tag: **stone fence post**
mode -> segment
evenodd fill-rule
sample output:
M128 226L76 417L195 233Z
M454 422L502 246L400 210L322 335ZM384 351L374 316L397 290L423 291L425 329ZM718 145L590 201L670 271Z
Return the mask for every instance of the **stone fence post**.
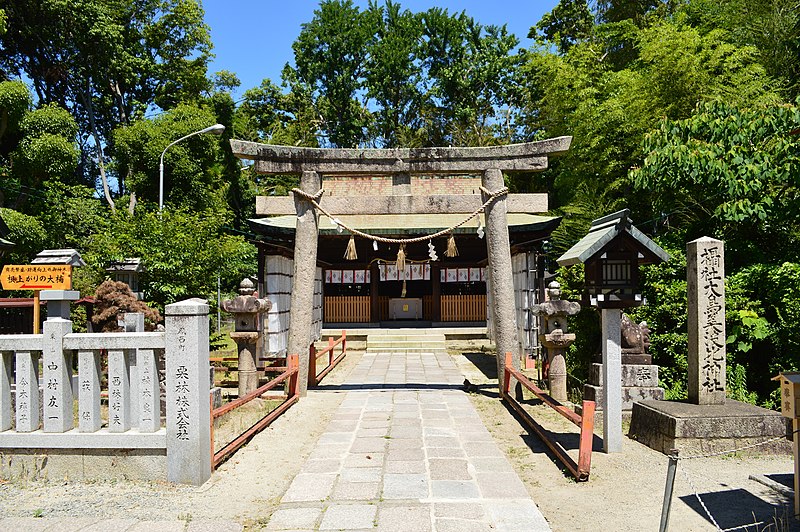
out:
M200 485L211 477L210 406L209 402L210 386L208 375L210 370L209 357L209 324L208 319L209 307L205 300L192 299L165 306L166 408L167 455L167 479L172 482Z

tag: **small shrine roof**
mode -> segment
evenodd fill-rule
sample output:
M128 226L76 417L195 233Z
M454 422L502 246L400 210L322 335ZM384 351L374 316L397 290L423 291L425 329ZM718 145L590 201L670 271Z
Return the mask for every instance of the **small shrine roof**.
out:
M107 272L134 272L138 273L144 271L144 266L142 263L140 258L127 258L121 261L112 261L105 270Z
M606 245L618 237L627 234L639 247L643 255L641 263L660 262L669 260L670 256L653 241L634 226L629 216L630 211L626 209L593 221L588 233L570 249L557 259L557 263L561 266L569 266L580 263L584 263L603 251Z
M70 248L66 248L64 249L50 249L41 251L31 262L31 264L65 265L76 266L80 267L86 265L77 250Z

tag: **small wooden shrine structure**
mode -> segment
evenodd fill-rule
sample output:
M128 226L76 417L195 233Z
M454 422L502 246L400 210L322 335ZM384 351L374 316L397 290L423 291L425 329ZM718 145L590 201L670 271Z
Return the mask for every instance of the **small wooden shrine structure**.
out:
M537 142L477 148L362 149L299 148L230 140L234 155L254 161L257 174L301 174L301 185L288 197L257 197L256 214L267 218L252 221L251 227L262 236L259 290L270 294L267 256L276 255L293 258L287 351L300 354L301 375L307 367L307 352L319 314L314 301L324 302L323 319L332 322L377 322L395 319L438 321L487 321L499 353L519 353L517 307L530 306L529 294L515 294L512 248L532 250L558 225L559 219L537 215L548 210L547 194L508 194L502 173L542 171L548 167L548 156L567 152L572 137L561 137ZM523 267L526 273L541 267L526 258ZM498 367L502 370L504 356L498 356Z

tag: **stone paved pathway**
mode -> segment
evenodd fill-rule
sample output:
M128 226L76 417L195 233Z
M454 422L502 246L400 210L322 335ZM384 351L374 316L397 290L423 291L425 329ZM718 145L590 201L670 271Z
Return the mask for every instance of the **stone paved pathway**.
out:
M446 354L366 353L343 387L349 391L314 450L293 481L267 525L267 530L315 530L448 531L544 531L551 530L508 461L496 445L461 386L463 378L452 359Z

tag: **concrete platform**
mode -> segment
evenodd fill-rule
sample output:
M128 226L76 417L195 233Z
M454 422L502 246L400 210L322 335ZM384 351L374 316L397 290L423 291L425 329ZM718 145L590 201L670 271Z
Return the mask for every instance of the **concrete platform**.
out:
M786 422L780 413L737 401L728 399L724 405L696 405L682 402L666 401L641 401L633 404L629 436L634 439L658 451L669 454L672 449L677 449L684 455L705 454L739 449L775 438L779 438L769 443L740 451L745 454L791 453L791 442L786 439Z

